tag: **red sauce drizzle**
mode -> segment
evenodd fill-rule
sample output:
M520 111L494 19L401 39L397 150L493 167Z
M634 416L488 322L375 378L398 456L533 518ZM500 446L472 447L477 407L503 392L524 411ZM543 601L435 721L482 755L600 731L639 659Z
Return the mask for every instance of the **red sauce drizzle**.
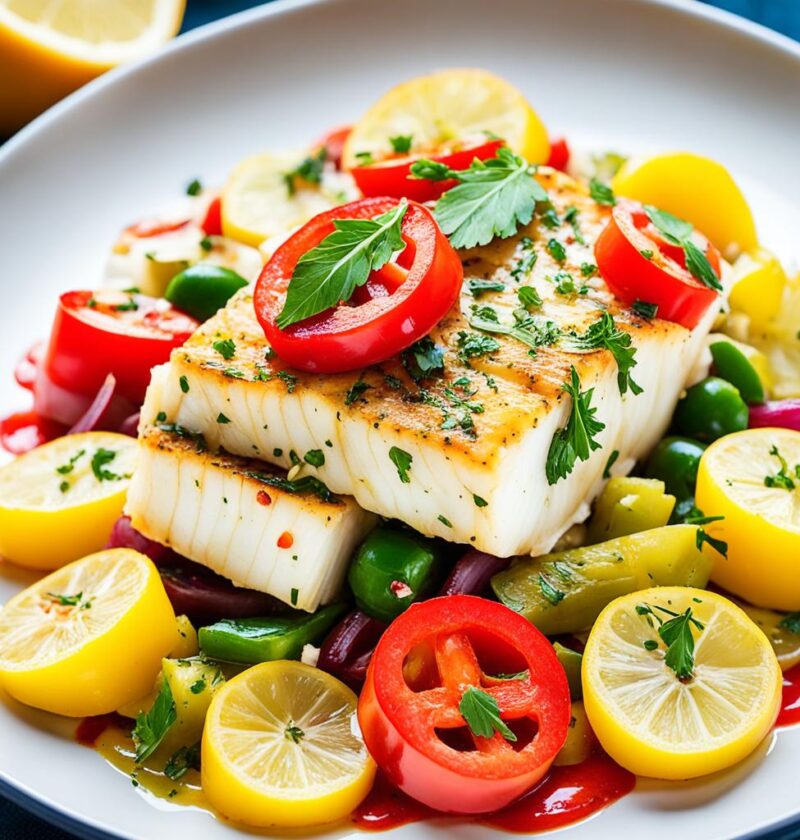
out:
M776 726L785 726L800 723L800 664L786 671L783 675L783 692L781 708L776 722Z
M581 764L554 768L536 788L520 800L494 814L475 819L481 824L513 832L526 833L548 830L565 826L584 819L611 804L630 792L635 784L635 776L618 765L604 753L596 752ZM424 819L443 815L415 801L393 786L379 773L372 791L354 813L352 820L357 827L367 830L386 830Z
M115 713L101 715L84 718L79 724L75 733L75 738L81 745L94 748L100 736L109 728L113 726L120 726L130 728L131 722L120 715Z

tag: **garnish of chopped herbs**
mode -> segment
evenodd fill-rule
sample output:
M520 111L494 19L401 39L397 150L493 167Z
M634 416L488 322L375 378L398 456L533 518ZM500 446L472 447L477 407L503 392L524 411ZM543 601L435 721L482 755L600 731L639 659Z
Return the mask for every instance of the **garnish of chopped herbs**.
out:
M317 153L306 158L292 170L284 174L284 179L287 189L288 195L292 196L296 193L298 180L309 184L319 185L322 180L322 175L327 155L327 150L325 146L322 146Z
M404 199L397 206L373 219L338 219L333 222L335 230L298 260L289 283L284 305L276 320L277 327L284 329L350 299L356 288L364 285L372 272L381 268L391 259L392 255L405 249L406 244L401 235L401 227L408 205Z
M392 147L393 152L397 154L407 154L411 149L413 139L413 135L398 135L389 138L389 141Z
M213 349L223 357L227 361L233 358L236 353L236 343L231 339L221 339L213 342L212 345Z
M515 742L518 738L501 717L497 700L491 695L473 686L469 686L464 692L459 703L459 711L473 734L479 737L490 738L497 732L510 742Z
M444 193L435 205L435 216L440 226L455 248L468 248L486 244L496 237L506 238L515 234L519 227L531 222L537 203L546 203L548 198L544 188L533 178L536 168L504 146L498 149L496 157L485 161L476 159L466 170L454 170L442 163L426 160L418 161L411 166L412 176L434 180L455 179L459 184Z
M136 724L132 734L136 750L135 755L135 760L138 765L146 760L160 745L170 728L178 718L173 697L169 684L166 679L162 679L161 688L150 710L139 715L136 720Z
M389 451L389 458L396 467L398 476L402 483L407 484L411 481L409 474L413 460L412 455L406 451L395 446L392 446Z
M692 627L699 631L704 630L704 625L693 616L692 608L688 607L682 614L658 605L640 604L636 606L636 613L646 618L651 626L655 626L661 639L666 646L665 664L674 671L678 679L685 683L692 679L694 668L694 660L695 640ZM670 616L665 620L662 615ZM648 649L654 650L651 644Z
M430 337L426 336L416 342L402 354L402 362L411 377L416 381L428 377L441 375L444 370L444 348L436 344Z
M789 491L793 490L800 485L800 463L791 467L778 449L776 445L772 445L769 454L777 459L779 464L780 468L776 473L768 475L764 477L764 485L769 488L781 488Z
M106 468L110 464L115 460L118 453L115 451L102 448L98 448L94 453L91 460L91 468L94 475L98 481L117 481L130 478L132 474L118 474Z
M577 460L587 461L593 451L599 449L600 445L595 438L605 428L605 424L597 420L595 416L597 409L590 406L594 388L582 392L579 375L573 365L570 375L570 380L562 386L572 399L570 415L566 426L558 431L552 439L546 462L546 475L548 483L552 485L571 474Z
M599 204L613 207L616 203L616 199L611 188L596 178L592 178L589 185L590 194L593 200Z

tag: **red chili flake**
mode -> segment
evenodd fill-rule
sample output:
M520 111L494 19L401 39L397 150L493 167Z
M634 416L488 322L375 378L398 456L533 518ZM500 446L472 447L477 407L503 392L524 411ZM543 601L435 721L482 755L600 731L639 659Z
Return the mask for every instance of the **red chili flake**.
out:
M272 499L266 491L260 490L257 494L256 499L258 503L264 506L268 506L272 503Z
M393 580L390 585L390 589L393 595L398 598L404 598L413 594L413 591L407 583L399 580Z
M293 544L294 540L293 535L289 532L285 530L280 536L277 541L277 545L281 548L286 549L290 548Z

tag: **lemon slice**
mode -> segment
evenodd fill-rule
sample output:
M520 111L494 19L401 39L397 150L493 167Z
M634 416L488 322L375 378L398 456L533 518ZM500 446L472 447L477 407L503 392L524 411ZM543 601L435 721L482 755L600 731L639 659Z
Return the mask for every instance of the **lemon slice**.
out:
M702 233L728 258L757 247L757 237L753 216L743 194L726 168L714 160L688 152L675 152L643 158L632 158L625 162L610 183L615 193L658 207L690 222ZM724 213L719 212L720 207L726 208Z
M731 766L752 752L774 724L781 700L782 680L779 664L766 636L737 606L716 593L685 587L660 587L629 594L612 602L600 615L589 636L583 658L582 677L585 710L602 747L622 766L639 775L668 779L683 779L708 774ZM654 613L669 621L669 614L659 611L660 606L679 614L689 609L703 628L691 627L695 645L692 677L682 682L665 660L665 646L656 629L657 622L636 610L642 605L650 606Z
M287 178L309 154L303 152L261 153L245 159L232 172L222 194L222 224L224 235L245 244L256 247L269 238L283 235L304 224L315 215L356 197L357 193L349 176L336 173L331 166L324 169L319 184L295 178L291 190Z
M223 815L252 826L308 826L345 818L363 799L371 787L376 767L361 739L356 720L357 697L350 689L326 673L297 661L270 661L247 670L218 690L208 710L202 744L202 785L209 800Z
M490 133L504 139L512 150L535 163L545 162L549 155L549 143L546 129L521 92L508 82L486 71L478 69L450 69L410 80L392 89L376 103L353 128L344 146L342 162L346 170L359 164L359 153L368 153L380 159L392 152L391 137L411 135L412 151L435 149L448 141L472 138Z
M86 716L108 713L149 692L161 665L161 659L176 644L176 619L154 564L145 556L130 549L113 549L92 555L60 569L13 597L0 612L0 682L13 697L29 705L67 716Z
M710 535L728 542L726 558L718 557L711 578L725 588L757 606L790 611L800 610L800 458L800 432L784 429L751 429L723 437L710 446L702 456L698 472L695 502L705 515L724 516L723 520L704 526ZM787 463L781 480L782 458Z
M136 440L127 436L108 432L92 432L63 437L28 452L0 469L0 556L17 564L40 569L53 569L105 547L114 522L122 512L137 450Z
M95 0L60 0L53 2L38 0L0 0L0 50L4 82L0 87L0 133L10 133L54 102L105 70L122 62L136 58L154 49L176 34L182 23L185 0L122 0L99 3Z

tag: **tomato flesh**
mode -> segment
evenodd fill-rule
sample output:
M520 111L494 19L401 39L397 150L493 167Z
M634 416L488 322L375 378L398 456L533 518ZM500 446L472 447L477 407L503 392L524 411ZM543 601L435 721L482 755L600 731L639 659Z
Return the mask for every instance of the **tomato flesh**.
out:
M270 344L283 361L294 368L320 373L329 373L353 370L388 359L428 333L444 316L457 301L463 279L463 269L460 259L426 208L411 201L403 218L401 232L406 247L397 260L372 273L366 285L360 288L350 301L283 329L278 328L276 321L283 307L290 279L298 260L334 230L334 221L338 219L371 219L396 207L398 199L383 197L360 200L317 215L279 248L264 268L255 288L254 304L257 317Z
M498 149L503 145L503 140L491 140L465 146L453 151L426 155L420 154L393 156L381 161L353 168L351 173L358 187L365 196L380 196L405 197L418 202L423 202L436 199L458 182L453 180L433 181L411 177L411 166L423 158L443 163L456 170L467 169L475 158L485 160L495 157Z
M611 218L595 243L595 258L601 275L613 294L628 306L639 300L658 305L658 318L675 322L692 330L718 298L718 293L695 278L686 267L686 262L682 247L667 241L653 225L641 204L620 198L612 211ZM720 254L705 237L695 231L692 237L695 244L704 252L716 275L720 276Z
M117 382L117 394L137 406L142 402L150 377L151 368L168 360L172 349L183 344L198 326L198 322L163 301L141 295L131 295L110 291L72 291L61 295L42 368L47 380L61 390L93 398L109 373L113 373Z
M546 165L563 172L566 172L570 157L570 151L566 139L562 137L550 141L550 154L548 159Z
M204 218L201 224L202 231L208 236L222 236L221 205L221 197L217 195L209 204Z
M380 640L371 660L358 708L359 722L368 750L392 783L419 801L441 811L453 813L487 813L503 807L527 791L545 775L566 739L571 713L569 690L564 672L548 640L524 618L500 604L470 595L453 595L416 603L394 621ZM490 738L473 735L459 709L460 700L470 685L495 698L502 718L518 737L513 744L496 731ZM493 675L526 672L520 679L498 679Z

